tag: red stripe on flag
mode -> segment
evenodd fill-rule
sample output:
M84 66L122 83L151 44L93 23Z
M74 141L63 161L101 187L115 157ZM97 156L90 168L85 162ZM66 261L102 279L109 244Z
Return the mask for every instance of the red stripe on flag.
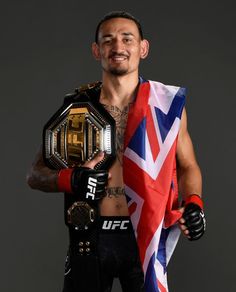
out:
M125 184L133 189L138 195L144 199L142 210L137 227L137 242L139 247L140 257L142 264L143 264L146 252L149 245L163 218L163 214L165 214L167 201L169 197L171 179L173 174L173 170L169 165L173 165L173 161L175 158L176 141L172 146L163 164L159 174L155 182L148 174L138 167L138 165L124 155L124 176Z
M132 190L136 192L140 197L145 198L144 194L148 185L150 186L153 185L154 181L153 179L134 162L132 160L125 156L123 156L123 164L124 162L125 166L123 169L123 173L124 181L127 186L132 186Z
M167 292L167 289L162 285L160 281L157 280L159 290L161 291L159 292Z
M170 185L173 175L173 168L169 166L173 166L175 162L176 148L177 141L175 140L165 159L165 160L161 168L157 178L153 186L154 188L158 189L159 192L168 196L169 196L169 191L171 186Z
M173 170L172 179L172 184L173 184L170 191L168 201L166 206L165 221L164 220L166 229L174 224L181 218L182 214L179 210L178 191L177 173L176 166L176 161L175 161Z
M148 106L147 113L146 126L148 137L150 142L150 146L152 151L153 160L155 161L160 150L160 149L156 133L156 129L155 128L153 119L151 111L150 106Z
M125 133L124 145L124 149L126 148L130 140L133 136L137 128L141 122L142 120L146 115L147 106L148 102L150 89L150 85L149 82L146 82L141 84L140 83L136 99L134 104L130 109L129 111L127 125Z
M129 207L128 210L129 208L129 212L130 216L134 213L137 207L137 205L134 201Z
M142 210L137 228L137 242L138 242L141 261L143 263L144 261L146 250L152 240L153 236L161 222L162 221L167 198L167 197L160 193L152 187L154 181L150 176L141 169L131 160L124 156L124 162L126 166L124 169L124 176L125 184L132 187L133 191L137 193L140 197L144 199Z

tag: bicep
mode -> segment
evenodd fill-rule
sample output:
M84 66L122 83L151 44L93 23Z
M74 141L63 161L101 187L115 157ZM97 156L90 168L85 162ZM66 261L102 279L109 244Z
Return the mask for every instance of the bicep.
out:
M186 168L190 166L194 165L197 163L196 161L193 144L187 128L187 118L186 109L184 108L183 110L178 138L177 145L177 150L176 155L177 153L177 158L178 166L182 168Z
M202 191L202 183L201 172L197 162L195 156L193 145L189 134L187 128L187 117L185 109L184 110L182 116L180 129L178 137L177 148L177 169L179 188L181 194L183 198L191 194L196 194L201 195Z

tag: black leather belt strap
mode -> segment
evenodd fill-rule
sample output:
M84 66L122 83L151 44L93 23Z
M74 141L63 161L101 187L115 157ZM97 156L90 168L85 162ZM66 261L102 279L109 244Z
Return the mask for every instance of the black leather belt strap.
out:
M79 255L84 256L93 255L97 254L97 247L98 233L98 229L97 222L94 222L90 227L88 230L80 231L78 231L73 228L69 228L70 242L70 246L71 252L75 255Z

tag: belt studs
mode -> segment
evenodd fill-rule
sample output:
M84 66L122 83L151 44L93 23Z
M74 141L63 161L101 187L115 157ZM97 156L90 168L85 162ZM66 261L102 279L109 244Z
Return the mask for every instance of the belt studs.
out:
M87 242L80 241L78 244L80 248L79 249L79 254L81 255L85 253L89 254L91 252L90 243L91 245L90 241L85 241ZM86 248L83 247L86 246Z

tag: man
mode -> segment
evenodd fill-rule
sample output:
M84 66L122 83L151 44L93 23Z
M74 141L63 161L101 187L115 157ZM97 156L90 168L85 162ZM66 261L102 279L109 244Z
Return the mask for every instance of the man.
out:
M86 191L86 185L89 178L100 178L101 183L96 192L99 202L99 238L97 244L98 248L100 277L101 291L111 291L113 277L119 277L123 291L127 292L150 291L167 291L167 284L164 278L166 273L159 277L159 272L155 272L151 266L152 255L158 259L159 249L165 232L173 227L177 221L183 234L192 241L201 237L205 229L205 221L203 213L203 204L201 199L202 185L201 173L195 157L191 140L187 130L187 121L182 88L167 86L157 82L147 82L139 76L139 61L148 57L149 43L144 39L140 24L133 16L125 12L114 12L105 16L97 26L95 41L92 45L92 52L96 60L101 63L102 71L102 85L99 92L99 101L115 120L116 124L116 158L108 172L104 170L94 170L95 165L103 159L105 153L100 153L91 161L85 163L80 169L64 169L59 171L48 168L43 161L42 148L38 153L28 176L28 184L33 188L48 192L66 192L66 197L73 196L77 193L83 196ZM74 265L76 258L72 251L67 258L67 267L65 275L64 292L87 291L94 291L89 285L96 276L92 274L86 276L80 274L78 265ZM177 164L179 190L184 200L181 209L176 204L176 160ZM117 222L124 227L117 232L103 232L109 222L113 227ZM87 286L80 290L81 284L85 277ZM170 114L164 113L166 105L170 110ZM70 244L73 245L74 238L70 233ZM161 125L159 129L157 134L157 124ZM133 229L130 220L130 215L132 217ZM154 135L160 136L156 141ZM139 247L139 253L137 248L136 239ZM84 260L80 265L86 265ZM134 236L133 227L135 231L136 241ZM151 157L147 163L147 156Z

